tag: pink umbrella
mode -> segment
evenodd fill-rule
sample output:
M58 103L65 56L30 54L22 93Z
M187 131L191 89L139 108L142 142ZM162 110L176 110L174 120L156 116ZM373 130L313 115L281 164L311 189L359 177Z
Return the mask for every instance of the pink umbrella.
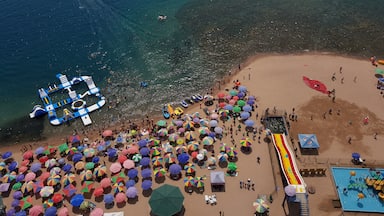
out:
M67 207L63 207L65 208L62 208L59 210L57 215L60 216L69 216L69 211Z
M28 166L30 164L30 160L26 159L25 159L21 162L21 166Z
M95 208L90 214L90 216L103 216L104 214L104 213L103 209L99 208Z
M94 194L95 197L99 197L103 195L104 193L104 191L103 187L100 187L95 189L93 194Z
M25 177L25 181L28 182L34 180L36 178L36 174L32 172L28 172L30 173L27 173Z
M124 149L121 151L121 155L127 155L129 153L128 150L129 149Z
M29 150L31 151L27 151L23 154L23 158L24 160L28 160L32 158L33 158L33 151Z
M41 174L39 178L41 178L39 179L43 181L47 179L48 179L48 176L49 178L51 174L49 173L51 172L45 172Z
M118 203L122 203L126 201L126 195L122 192L118 192L120 193L117 193L115 197L115 201Z
M44 213L44 210L42 206L40 205L35 205L37 206L33 206L29 211L29 215L32 216L38 216L43 213Z
M111 165L109 169L112 173L118 173L121 169L122 167L120 163L118 162L116 162L112 164Z
M105 178L100 181L100 185L104 188L106 188L110 186L111 186L111 179L109 178Z
M124 161L123 166L125 169L130 169L135 167L135 164L133 160L127 159L129 160Z
M111 137L113 134L112 130L105 130L102 134L103 137Z
M131 147L127 149L128 154L134 154L139 153L139 151L138 146L134 145L135 146L131 146Z
M23 173L27 171L28 169L29 168L25 166L21 166L19 169L19 173Z

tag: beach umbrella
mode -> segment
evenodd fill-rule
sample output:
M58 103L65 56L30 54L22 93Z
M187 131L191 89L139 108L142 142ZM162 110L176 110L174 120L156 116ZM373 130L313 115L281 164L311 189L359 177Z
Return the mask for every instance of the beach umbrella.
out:
M71 197L77 190L75 186L71 184L70 184L66 186L65 186L63 190L64 195L67 197Z
M148 141L145 139L141 139L143 140L140 140L139 139L138 144L140 148L147 147Z
M29 151L24 152L22 157L24 160L28 160L33 158L33 151L29 150Z
M45 162L45 167L47 168L51 168L58 165L58 164L56 160L57 159L50 159Z
M19 173L26 173L24 172L28 171L28 167L24 166L22 166L18 169Z
M167 136L168 134L168 130L165 128L161 128L157 133L158 136L163 137Z
M247 112L251 112L252 111L252 107L251 106L247 104L248 105L244 105L242 108L243 111Z
M82 161L80 161L75 164L75 169L79 171L84 169L85 165L86 164Z
M155 166L161 166L163 162L163 158L159 156L155 156L157 157L153 157L152 160L152 164Z
M247 137L248 138L244 138L240 140L240 145L244 147L250 147L251 145L251 140Z
M104 210L101 208L97 208L93 209L90 213L90 216L103 216L104 214Z
M53 203L57 203L55 204L62 202L64 198L62 194L58 193L55 193L52 198Z
M360 154L356 152L354 152L353 154L352 152L352 157L353 159L358 160L360 158Z
M72 156L72 160L75 164L76 163L82 160L83 156L81 153L76 153Z
M123 167L126 169L131 169L135 167L135 164L133 160L128 159L123 162ZM119 172L121 169L120 167L120 169ZM121 165L120 166L121 168Z
M138 174L138 170L136 169L130 169L127 174L128 177L132 179L136 178Z
M129 187L126 192L126 196L129 198L136 198L138 193L137 189L135 188L137 187Z
M156 178L164 177L166 175L167 171L163 168L158 168L154 170L153 173Z
M169 168L170 175L171 174L176 175L180 173L182 169L180 165L178 164L172 164Z
M108 194L104 195L104 203L107 204L112 204L114 202L114 198L112 194Z
M93 175L96 177L103 177L107 172L107 167L105 165L101 165L101 166L96 167L93 172Z
M259 213L264 213L268 211L269 209L269 207L264 199L259 198L259 199L256 200L253 204L254 207L256 212Z
M239 92L246 92L247 90L248 89L244 86L239 86L238 89Z
M52 167L50 171L50 174L53 175L60 175L61 169L60 167Z
M152 176L152 171L151 170L147 168L148 169L144 169L141 171L141 175L143 179L148 178Z
M228 170L232 171L236 171L237 170L237 166L236 163L232 162L228 163L228 167L227 165Z
M60 208L58 212L58 216L69 216L69 211L67 207L62 207L64 208Z
M197 153L196 159L198 159L200 161L204 159L204 155L199 153L198 155Z
M6 216L15 216L16 210L13 208L10 209L6 212Z
M34 182L34 190L33 188L34 193L39 193L44 186L43 181L38 181Z
M93 174L92 171L88 170L84 171L83 170L80 174L80 180L83 181L87 181L92 179L93 178Z
M116 203L122 203L126 202L126 198L127 198L125 194L126 193L120 192L116 194L115 197Z
M34 183L33 181L30 181L26 182L23 184L21 188L21 192L25 193L33 191L34 187Z
M140 154L135 154L132 156L132 160L136 163L138 162L142 159L142 155Z
M34 152L36 156L42 155L43 154L45 150L44 147L40 147L42 146L38 147L37 150L36 148Z
M24 180L25 179L25 175L23 174L18 174L20 175L17 175L15 180L17 181L15 182L20 182Z
M28 166L29 165L31 161L27 159L26 160L22 160L21 165L22 166Z
M191 131L187 131L184 136L186 140L195 140L196 138L196 137L195 133Z
M158 147L152 147L150 151L150 153L152 156L152 157L156 156L160 156L161 154L162 149Z
M123 155L124 154L119 154L118 158L117 159L118 162L122 164L125 162L123 161L126 161L128 159L127 156Z
M179 188L177 187L166 184L165 184L154 190L149 200L150 207L153 214L160 216L166 216L173 215L181 211L183 205L184 197L181 192Z
M166 127L167 126L167 122L164 120L161 120L157 121L156 125L160 127Z
M20 191L16 191L14 192L12 197L14 198L12 199L21 199L23 197L23 193Z
M85 158L89 158L94 156L96 152L94 148L87 148L83 150L83 154Z
M248 99L250 100L247 101L247 105L251 105L251 106L255 104L255 100Z
M127 153L131 155L134 154L139 153L139 149L137 145L133 145L131 146L127 149Z
M177 158L176 157L173 153L168 153L170 154L166 154L164 157L164 161L167 165L168 164L176 163Z
M151 153L150 152L149 148L145 147L144 147L140 149L140 154L143 156L147 156Z
M148 180L145 180L143 181L141 186L143 190L147 190L151 188L152 186L152 181Z
M228 156L227 155L226 153L222 152L221 151L217 157L220 162L224 162L227 161Z
M238 100L237 103L238 106L242 107L246 105L246 102L243 100Z
M192 121L188 121L190 120L186 121L185 121L183 125L183 128L186 130L192 130L190 129L194 127L194 122Z
M4 171L2 170L6 169L6 163L4 161L0 161L0 171Z
M18 162L17 161L13 161L8 165L8 169L11 171L14 171L18 166Z
M200 135L202 136L207 135L211 132L210 131L207 127L200 127L202 128L198 128L200 129L198 130Z
M120 171L122 167L120 163L116 162L112 164L111 165L109 169L112 173L116 173L120 172Z
M145 167L149 165L151 161L151 159L147 157L145 157L141 159L140 164L140 165Z
M45 210L45 216L56 216L57 212L57 208L54 206L50 207Z
M211 121L212 120L216 120L218 118L218 114L216 113L212 113L210 116ZM212 127L212 126L211 125L211 127Z
M99 163L100 159L100 158L96 156L92 158L92 162L96 164Z
M176 146L175 150L176 148L176 153L179 155L183 153L187 153L188 151L187 147L183 145L184 146L178 145L180 146Z
M100 144L102 145L98 145L96 148L98 152L102 152L105 151L106 147L106 145L104 144Z
M248 112L244 112L246 111L240 113L240 115L241 119L244 120L248 119L250 117L250 113Z
M61 180L61 184L65 186L72 183L76 181L76 177L77 178L75 174L71 173L67 173L69 174L64 175L62 179Z
M284 189L286 195L291 197L296 195L296 187L293 185L287 185Z
M190 157L189 156L187 153L183 153L179 155L178 158L179 163L184 164L186 164L189 160Z
M11 151L7 151L2 154L2 159L6 160L7 159L12 157L13 153Z
M113 136L113 131L108 129L109 130L104 130L102 134L103 137L109 137Z
M110 148L107 150L107 154L109 158L113 158L116 157L117 153L117 150L114 148Z
M93 162L87 162L85 165L85 169L88 171L93 170L95 166L95 163Z
M15 213L15 216L27 216L27 215L26 211L22 210L23 211L19 211Z
M218 124L217 120L211 120L209 123L210 127L214 127L218 126Z
M185 169L186 173L191 174L196 172L196 169L194 165L190 163L184 166L184 171Z
M111 186L111 179L109 178L105 178L101 180L100 183L101 187L106 188Z
M179 135L175 133L171 133L173 134L169 134L168 139L170 142L176 142L176 141L179 137Z
M237 106L234 106L233 108L233 112L236 113L240 113L241 111L241 107Z
M179 145L183 145L185 143L183 138L179 138L176 140L176 144Z
M202 141L202 144L206 146L209 146L213 144L214 143L214 139L212 137L208 136L206 137L204 137Z
M69 150L69 148L67 144L68 143L64 143L60 145L59 144L58 149L60 154L65 153Z
M43 197L49 197L52 193L53 195L54 189L52 186L44 186L40 191L40 196Z
M12 190L16 190L14 191L19 190L20 190L22 186L22 183L20 182L15 183L12 187Z
M22 210L26 209L32 206L32 197L28 196L24 197L20 200L19 205L20 206Z
M187 149L190 151L197 151L199 147L199 143L197 142L191 142L187 145Z
M103 195L104 194L104 190L103 187L99 187L95 189L93 193L93 194L95 197L99 197Z
M16 176L9 173L5 174L2 178L2 182L6 183L10 183L11 181L15 180Z
M5 183L1 183L0 186L0 192L5 192L9 190L10 184L11 183L6 182Z
M194 178L194 183L195 187L199 188L203 188L204 186L203 178L199 177L195 177L197 178Z
M223 129L222 128L217 126L217 127L214 128L214 132L217 134L222 134L223 133Z
M43 165L45 165L45 163L48 159L49 160L48 156L43 156L39 158L39 162Z
M47 185L50 186L54 186L60 183L61 177L58 175L54 175L50 176L47 180Z
M233 110L233 105L229 104L228 104L224 106L224 109L229 111Z
M87 193L91 192L91 191L94 187L95 182L93 181L84 181L84 184L83 182L81 192L83 193Z
M81 194L77 194L73 196L70 201L70 204L75 207L80 207L81 204L84 200L84 196Z
M254 125L254 121L250 119L248 119L243 123L247 126L245 127L253 127Z
M183 180L185 188L186 187L193 187L194 185L194 178L190 176L185 177Z
M13 207L14 208L19 206L20 204L20 200L16 199L14 199L11 203L11 207Z
M225 153L229 156L227 157L236 157L238 153L237 154L237 150L236 150L232 147L230 147L228 151Z
M126 188L132 187L135 186L136 183L135 180L131 179L125 182L127 183L125 184Z
M234 96L236 96L238 93L239 92L234 89L233 89L229 91L229 95Z
M121 173L118 173L112 176L111 179L113 183L117 183L123 181L124 181L126 176L124 172L119 172Z
M32 216L38 216L43 213L44 213L44 211L43 206L39 205L37 205L33 206L30 210L29 208L29 215Z

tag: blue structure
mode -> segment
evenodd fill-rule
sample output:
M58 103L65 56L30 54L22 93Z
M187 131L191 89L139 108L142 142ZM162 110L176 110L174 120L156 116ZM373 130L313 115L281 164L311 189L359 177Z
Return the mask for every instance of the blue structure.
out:
M300 143L300 147L306 149L304 148L318 149L320 147L319 143L315 134L298 134L299 141Z

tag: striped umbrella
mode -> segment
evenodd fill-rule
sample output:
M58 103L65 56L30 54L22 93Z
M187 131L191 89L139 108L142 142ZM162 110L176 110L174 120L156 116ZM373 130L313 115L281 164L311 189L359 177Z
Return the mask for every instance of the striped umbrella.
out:
M31 192L29 191L33 191L34 187L34 183L33 181L29 181L27 182L26 182L22 185L21 190L21 192L25 194L26 193Z
M124 192L125 187L123 183L122 182L117 182L119 183L115 183L113 186L113 193L116 194L122 192Z
M224 162L227 161L228 155L225 153L224 152L220 152L217 157L220 162Z
M93 176L93 174L91 170L85 170L87 171L83 171L80 173L80 177L81 181L87 181L92 180Z
M48 199L43 202L43 207L46 209L51 207L55 204L54 203L52 199Z
M165 145L164 143L163 152L166 153L172 153L174 148L173 147L173 146L168 143L166 143Z
M175 155L171 153L172 154L165 154L164 157L164 162L168 164L176 163L176 161L177 159Z
M183 183L184 181L184 186L187 187L193 187L194 185L194 178L190 176L188 176L184 178Z
M194 178L194 183L195 187L200 188L204 187L204 185L203 178L199 177L195 177L197 178Z
M186 140L192 140L196 139L196 137L195 133L191 131L187 131L184 136Z
M238 153L237 150L236 151L233 147L229 147L231 148L225 153L230 157L236 157Z
M47 185L50 186L54 186L60 183L61 177L58 175L50 175L52 176L48 177L47 181Z
M184 170L185 170L187 174L191 174L196 172L196 169L194 164L190 163L189 163L184 166Z
M75 164L75 169L78 170L83 170L85 166L85 163L82 161L80 161Z
M171 133L173 134L169 134L168 139L170 142L176 142L176 141L179 137L179 135L175 133Z
M87 148L83 150L83 153L84 157L89 158L94 156L96 152L97 151L93 148Z
M203 138L202 143L203 145L208 146L212 145L214 141L212 137L208 136L207 136Z
M256 212L259 213L264 213L268 211L269 209L269 207L265 200L264 200L260 198L256 200L253 204L254 207Z
M97 167L96 167L93 173L94 176L97 177L103 177L107 172L107 167L105 165L101 165Z
M158 168L153 171L155 177L157 178L164 177L166 175L167 171L163 168Z
M132 160L136 163L140 162L140 161L142 158L141 154L135 154L132 156Z
M43 187L40 191L40 196L43 197L48 197L54 192L54 188L51 186L47 186Z
M206 127L200 127L202 128L198 128L200 129L198 130L200 135L204 136L209 134L211 131Z
M194 127L194 123L191 121L186 121L183 125L183 127L187 130L189 130Z
M176 149L176 153L178 154L187 153L188 151L188 150L186 146L177 146Z
M197 151L199 147L199 143L195 141L196 142L189 142L188 146L187 144L187 149L190 151Z
M226 152L230 150L230 147L225 143L221 143L219 149L220 152Z
M240 140L240 145L243 147L250 147L251 145L251 140L248 138L244 138Z
M91 191L94 187L95 182L93 181L84 181L82 185L81 193L82 191L82 193L86 193L91 192Z
M160 140L152 138L148 141L148 146L151 147L155 146L159 146L160 142Z
M159 156L155 156L157 157L152 158L152 164L155 166L161 166L163 162L163 158Z
M76 177L77 178L75 174L71 173L67 173L69 174L64 175L62 179L61 180L61 184L64 186L68 186L66 185L71 184L76 181Z

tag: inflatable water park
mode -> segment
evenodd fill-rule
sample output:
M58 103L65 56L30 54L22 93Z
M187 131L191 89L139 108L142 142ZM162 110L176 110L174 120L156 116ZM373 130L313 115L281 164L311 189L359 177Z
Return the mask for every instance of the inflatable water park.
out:
M106 102L105 97L100 93L100 89L96 86L91 76L86 76L74 77L70 80L68 80L67 76L62 74L57 74L56 77L60 80L60 84L58 85L49 86L47 89L43 88L38 89L38 94L43 103L43 106L39 105L34 106L29 118L36 118L48 114L48 119L51 124L56 126L77 118L80 118L85 126L93 123L89 115L92 112L101 108ZM80 84L85 82L87 89L83 94L79 94L74 90L75 86ZM87 104L85 99L89 97L95 97L97 101L93 104ZM58 94L65 97L55 103L53 100L53 96ZM60 110L62 110L63 115L59 115ZM64 94L67 93L68 97L66 99Z

